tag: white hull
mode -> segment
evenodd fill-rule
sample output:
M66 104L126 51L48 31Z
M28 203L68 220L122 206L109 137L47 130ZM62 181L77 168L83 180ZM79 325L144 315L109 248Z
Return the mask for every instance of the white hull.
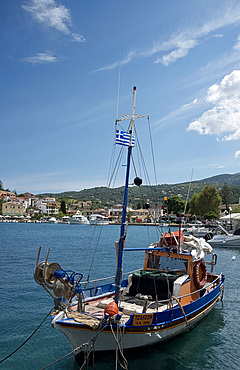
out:
M94 220L90 220L90 225L108 225L109 223L109 221L103 221L99 220L101 221Z
M54 224L59 222L55 219L57 218L52 217L54 218L50 218L48 221L48 223Z
M239 247L240 249L240 236L238 235L215 235L212 239L208 240L208 243L213 247Z
M85 225L89 224L89 221L87 220L70 220L70 222L69 220L70 224L83 225Z
M149 333L124 333L122 337L122 343L124 349L129 349L148 346L167 341L187 331L192 328L210 312L214 304L205 310L202 314L198 315L194 318L175 326L171 328L148 332ZM90 330L86 330L61 326L61 325L55 322L58 318L59 321L59 315L55 317L52 323L52 326L63 333L68 339L71 344L73 350L79 348L82 344L87 343L96 335L96 331ZM105 333L101 331L98 335L94 345L94 351L103 351L116 350L116 342L112 332Z
M90 221L89 219L90 225L108 225L109 223L109 219L106 217L102 215L96 214L94 214L90 216Z

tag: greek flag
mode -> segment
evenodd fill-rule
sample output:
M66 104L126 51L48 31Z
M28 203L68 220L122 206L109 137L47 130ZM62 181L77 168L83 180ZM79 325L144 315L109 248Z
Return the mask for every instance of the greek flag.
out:
M129 146L130 144L130 134L126 132L118 130L116 132L116 139L115 143L120 145ZM135 138L132 134L132 146L136 145L135 144Z

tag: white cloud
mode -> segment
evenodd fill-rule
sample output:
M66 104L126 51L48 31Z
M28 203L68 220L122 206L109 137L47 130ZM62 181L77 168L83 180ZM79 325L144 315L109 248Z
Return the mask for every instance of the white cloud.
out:
M63 5L58 5L55 0L29 0L27 4L22 5L22 8L31 14L32 18L39 23L46 27L49 27L54 29L65 34L72 36L72 40L81 43L85 42L86 40L83 36L75 33L71 33L70 29L72 25L71 22L71 15L70 10Z
M179 59L188 56L189 51L201 43L208 37L222 37L222 35L218 32L225 27L235 25L240 23L240 4L233 6L228 4L224 7L218 9L218 14L216 9L211 20L205 22L202 26L198 27L194 25L187 28L185 26L184 31L180 30L171 36L168 40L164 41L155 42L153 46L148 49L136 50L128 53L126 57L119 61L98 69L93 72L112 69L131 62L135 58L148 58L160 53L166 52L154 61L155 65L160 63L168 67L170 64L175 62ZM238 49L239 40L234 49Z
M36 21L48 27L54 28L61 32L68 34L70 33L69 28L68 28L71 24L71 18L69 9L64 6L56 4L55 0L30 0L30 5L22 5L23 9L29 12Z
M240 48L240 36L239 36L236 43L233 48L236 50L239 50Z
M194 130L203 135L215 135L220 140L227 141L240 139L240 70L235 70L230 74L225 76L222 80L219 85L215 84L209 88L205 101L215 106L207 110L197 119L190 123L187 129L189 131Z
M53 53L47 52L45 53L38 53L34 56L23 58L21 61L23 62L30 63L34 65L39 64L51 63L56 62L58 61L57 57L52 54Z
M181 40L176 42L176 49L167 54L162 57L161 57L154 62L155 64L162 63L163 65L167 66L172 63L181 58L185 57L188 53L190 49L194 48L197 44L198 43L197 40L188 39L190 40L185 39L187 40Z
M80 43L84 43L86 42L86 38L85 40L84 36L74 33L72 33L72 40Z
M98 69L92 71L92 73L106 70L110 70L123 65L130 63L137 55L138 54L134 51L130 51L127 56L123 59L116 62L112 64L107 65Z
M154 63L161 63L166 66L175 61L188 55L189 51L196 46L201 42L203 38L211 34L211 37L222 37L222 34L216 34L215 32L224 27L236 24L240 22L240 9L238 5L234 8L222 9L218 16L215 14L214 18L210 20L205 23L200 27L192 27L177 34L172 36L167 42L161 43L156 47L156 44L153 49L153 54L158 51L170 51L170 52L157 59Z
M196 98L190 103L184 104L183 107L186 108L191 107L197 104L198 103L198 99Z
M236 158L240 157L240 150L239 150L235 152L235 158Z

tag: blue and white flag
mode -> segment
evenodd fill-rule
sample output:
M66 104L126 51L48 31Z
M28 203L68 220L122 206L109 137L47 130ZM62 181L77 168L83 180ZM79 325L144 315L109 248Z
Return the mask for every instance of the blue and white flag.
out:
M129 146L130 144L130 134L126 132L118 130L116 132L116 139L115 143L120 145ZM136 145L135 144L135 138L132 134L132 146Z

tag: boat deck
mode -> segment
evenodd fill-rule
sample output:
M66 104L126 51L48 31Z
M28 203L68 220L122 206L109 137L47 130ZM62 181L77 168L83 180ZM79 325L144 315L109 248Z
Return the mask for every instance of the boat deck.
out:
M158 304L158 308L156 302L152 303L153 307L145 308L146 300L131 296L123 295L120 303L119 310L122 314L122 320L124 323L128 321L131 314L147 312L148 313L161 312L169 308L169 304ZM85 302L85 314L89 315L100 320L104 317L104 310L108 304L114 301L113 297L109 297L101 300L95 301ZM71 308L77 311L77 305ZM177 302L173 302L173 306L177 305ZM146 302L149 304L151 301Z
M166 310L170 307L167 301L159 302L147 300L148 297L139 295L133 296L126 293L122 293L120 301L119 310L122 314L122 322L125 323L129 320L131 314L140 313L150 313L161 312ZM112 297L103 298L99 300L91 300L85 303L85 309L84 313L96 319L101 320L104 316L104 310L108 304L114 301L113 295ZM209 293L215 286L209 285L213 279L214 275L209 273L209 278L205 285L203 289L204 295ZM177 300L171 300L171 306L174 307L178 305ZM77 311L77 304L72 307L72 311Z

